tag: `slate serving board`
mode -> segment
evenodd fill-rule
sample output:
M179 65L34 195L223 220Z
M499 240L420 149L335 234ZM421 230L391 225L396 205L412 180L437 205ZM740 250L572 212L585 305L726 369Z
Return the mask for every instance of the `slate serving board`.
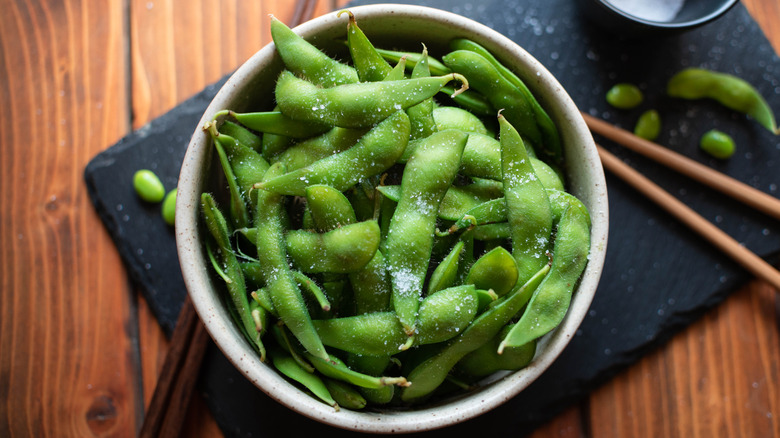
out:
M460 0L435 0L409 3L440 8L467 16L499 31L524 47L554 74L581 109L630 130L642 110L656 107L664 117L664 130L659 142L777 197L780 174L774 169L780 161L780 139L759 127L757 123L708 101L684 102L664 97L665 81L682 67L699 66L739 75L755 85L774 109L780 109L779 77L780 63L773 49L743 6L738 5L717 21L687 33L655 39L621 39L584 21L572 0L512 0L472 2ZM564 353L542 377L517 397L491 412L454 427L460 432L492 431L517 436L526 434L576 401L711 308L750 278L746 272L620 181L607 174L611 225L605 269L588 317ZM174 188L186 145L205 107L221 85L223 79L93 158L84 174L92 202L113 238L133 280L137 283L166 334L171 334L186 291L179 272L173 232L160 218L159 207L139 202L129 182L135 169L155 169L168 189ZM309 420L274 402L241 376L213 344L207 352L199 386L226 437L271 435L276 433L357 435ZM762 257L775 264L780 247L780 223L602 139L597 140ZM713 127L731 133L739 147L736 155L727 161L710 159L696 148L700 134ZM606 105L603 96L612 84L623 81L638 83L646 93L645 103L635 110L619 111ZM421 434L442 437L453 431L449 428Z

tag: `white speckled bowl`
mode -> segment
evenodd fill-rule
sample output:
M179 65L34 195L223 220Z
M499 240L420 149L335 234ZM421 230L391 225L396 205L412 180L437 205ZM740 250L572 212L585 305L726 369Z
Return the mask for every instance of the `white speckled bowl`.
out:
M212 160L212 149L207 135L198 128L192 138L185 156L179 180L176 216L176 233L179 256L185 283L195 307L211 336L227 357L250 381L280 403L308 417L344 429L378 433L397 433L429 430L456 424L484 413L516 396L542 373L558 356L573 336L587 312L597 287L603 265L607 241L608 219L607 189L601 164L591 135L573 102L555 78L535 59L508 38L477 22L445 11L417 6L385 4L352 8L360 26L378 47L400 47L420 51L420 42L424 42L432 55L442 55L452 37L468 37L484 45L522 78L547 110L560 129L565 149L568 190L580 198L592 213L592 254L565 320L539 343L537 356L527 368L513 373L495 375L477 390L453 399L403 410L388 409L357 412L344 409L338 411L316 400L285 380L269 365L262 363L236 327L217 294L202 241L204 231L199 225L199 194L213 186L220 170ZM238 69L221 89L203 115L200 126L221 109L248 110L269 110L273 104L271 97L275 80L283 66L272 44L263 48ZM343 44L346 32L347 15L339 16L334 12L312 20L297 27L295 31L325 50L347 59Z

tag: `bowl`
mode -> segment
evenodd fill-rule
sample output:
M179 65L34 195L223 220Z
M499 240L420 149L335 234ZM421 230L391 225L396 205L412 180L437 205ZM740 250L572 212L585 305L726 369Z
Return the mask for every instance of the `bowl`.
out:
M350 8L361 27L377 46L404 48L418 51L422 40L432 54L441 54L452 37L466 37L484 45L523 79L559 127L568 166L564 168L568 183L567 190L577 196L592 213L591 255L565 318L557 328L539 341L537 356L527 368L516 372L495 374L481 383L477 389L454 398L404 409L390 408L361 412L342 409L338 411L316 400L287 381L270 366L262 362L234 324L218 293L203 244L206 231L199 225L199 195L215 186L219 169L212 156L210 140L200 127L222 109L249 110L269 110L273 105L271 94L282 64L272 43L261 49L230 77L205 111L188 146L179 178L176 214L176 239L183 277L194 307L217 346L247 379L278 402L306 416L326 424L349 430L376 433L397 433L430 430L455 424L480 415L516 396L547 369L574 336L592 301L603 266L607 240L608 218L607 189L602 168L593 139L577 108L557 80L534 58L508 38L481 24L462 16L428 7L384 4ZM346 60L344 45L348 17L332 12L295 27L295 31L335 57Z
M577 2L582 7L582 11L594 22L606 29L620 35L633 36L668 34L674 34L693 29L710 22L723 15L739 1L737 0L699 0L695 1L675 0L666 0L662 2L652 2L632 0L591 0Z

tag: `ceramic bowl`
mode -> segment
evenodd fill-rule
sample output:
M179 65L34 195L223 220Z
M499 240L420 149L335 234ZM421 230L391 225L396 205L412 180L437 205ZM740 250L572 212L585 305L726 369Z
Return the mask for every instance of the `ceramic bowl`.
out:
M699 0L695 1L673 0L667 0L655 2L641 0L577 0L583 12L593 21L604 28L617 34L634 37L679 33L690 30L715 20L727 12L736 4L739 0Z
M607 242L608 215L607 192L602 168L592 137L577 108L557 80L535 59L508 38L481 24L453 13L417 6L383 4L351 8L361 27L378 47L394 47L417 51L423 41L432 55L443 54L451 37L467 37L484 45L522 78L547 110L560 130L565 149L568 190L580 198L592 214L592 253L565 320L539 343L537 356L527 368L517 372L493 375L474 390L455 398L403 409L376 409L360 412L343 409L338 411L314 399L280 376L270 365L263 363L242 336L219 297L202 242L206 233L199 224L199 194L213 188L220 170L212 156L212 148L208 136L199 128L220 109L249 110L271 110L273 85L283 66L272 44L264 47L236 71L223 86L206 110L188 146L179 179L176 218L176 236L183 277L195 308L217 346L245 377L278 402L306 416L330 425L351 430L378 433L398 433L435 429L455 424L480 415L516 396L547 369L572 338L588 310L601 274ZM346 33L347 16L333 12L300 25L293 30L339 59L348 59L343 43Z

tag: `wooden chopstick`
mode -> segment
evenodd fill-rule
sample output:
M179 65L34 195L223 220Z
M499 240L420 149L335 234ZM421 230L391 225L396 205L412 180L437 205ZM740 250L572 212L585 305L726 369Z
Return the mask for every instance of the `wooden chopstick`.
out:
M164 437L173 437L178 436L184 417L189 406L189 402L205 351L207 347L209 337L193 306L189 296L187 296L180 311L167 354L139 435L140 438Z
M748 271L780 290L780 272L771 265L752 252L683 203L609 152L597 145L598 152L604 167L655 202L673 216L688 226L726 254Z
M717 190L776 219L780 220L780 199L774 197L691 159L662 146L636 136L632 133L601 120L582 111L582 115L591 131L611 140L631 150L656 161L678 172Z

